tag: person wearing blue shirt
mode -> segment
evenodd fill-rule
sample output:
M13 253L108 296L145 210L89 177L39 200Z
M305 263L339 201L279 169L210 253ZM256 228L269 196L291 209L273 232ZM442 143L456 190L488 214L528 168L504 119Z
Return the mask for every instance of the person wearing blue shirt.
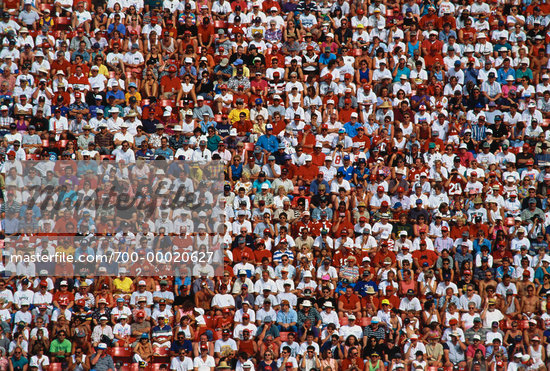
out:
M330 61L335 60L336 60L336 55L332 53L331 52L331 48L332 47L329 46L325 47L325 52L320 55L319 58L319 63L323 65L328 65Z
M363 125L358 121L358 114L354 111L351 115L350 121L344 124L344 129L349 137L353 138L353 137L357 136L357 129Z
M328 182L324 179L324 176L322 172L320 172L315 179L311 182L310 186L310 190L311 194L317 195L319 187L321 184L325 185L325 189L330 189L330 186Z
M282 300L281 305L281 309L277 313L276 321L278 326L279 331L290 332L296 332L297 328L296 324L298 319L297 312L290 307L288 300Z
M106 93L107 100L108 98L109 100L112 96L116 101L119 100L125 100L125 96L124 92L120 89L113 89Z
M514 82L515 80L516 71L510 66L510 60L509 58L505 58L502 64L502 67L499 68L497 72L497 80L500 84L504 85L507 84L507 80L508 76L512 76Z
M273 127L271 124L267 124L266 127L266 134L263 135L259 137L257 144L260 148L270 153L274 153L278 150L279 146L279 142L276 136L273 135Z
M122 36L125 36L126 32L126 28L124 24L120 23L120 15L116 14L115 14L114 18L114 22L108 26L110 27L107 28L107 32L110 36L115 30L119 32L120 32Z
M342 172L344 175L344 179L349 181L353 179L354 168L350 160L350 156L345 154L344 158L344 162L343 166L342 166L337 169L338 172Z

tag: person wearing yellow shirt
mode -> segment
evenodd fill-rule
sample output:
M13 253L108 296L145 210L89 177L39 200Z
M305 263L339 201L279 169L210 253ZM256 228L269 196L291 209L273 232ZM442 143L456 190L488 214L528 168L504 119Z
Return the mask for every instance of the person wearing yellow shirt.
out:
M117 298L121 297L128 301L130 300L131 294L133 291L133 283L132 279L126 276L126 267L119 267L119 276L113 280L114 290L114 297Z
M248 120L250 116L250 113L248 109L244 107L244 100L240 98L236 100L236 108L235 108L229 113L228 117L232 125L233 124L240 120L240 113L243 112L246 114L246 120Z
M130 82L128 85L128 91L125 95L125 99L128 106L130 104L129 101L131 97L135 97L138 105L140 105L142 99L141 95L137 90L137 86L135 82Z

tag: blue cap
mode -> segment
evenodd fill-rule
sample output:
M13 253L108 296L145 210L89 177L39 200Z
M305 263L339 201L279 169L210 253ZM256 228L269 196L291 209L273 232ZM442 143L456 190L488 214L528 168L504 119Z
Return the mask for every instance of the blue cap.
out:
M478 102L479 103L476 103L475 107L478 108L482 108L483 106L483 104Z
M416 202L416 204L421 204L424 202L420 199L417 199Z
M257 98L255 101L255 104L262 104L262 102L263 102L261 98Z
M345 155L344 158L344 160L350 160L350 156L349 155Z
M236 66L241 65L243 64L243 60L242 59L239 59L235 60L233 64Z
M398 202L394 205L394 208L397 208L402 207L402 203Z

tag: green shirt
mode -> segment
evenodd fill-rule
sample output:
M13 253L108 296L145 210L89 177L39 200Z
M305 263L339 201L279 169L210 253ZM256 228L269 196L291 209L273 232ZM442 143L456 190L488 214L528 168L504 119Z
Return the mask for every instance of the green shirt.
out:
M58 339L54 339L51 343L50 348L50 352L52 353L56 353L64 350L66 355L70 355L72 349L72 345L70 341L68 339L64 339L61 343ZM57 356L57 358L61 358L62 359L66 357L64 356Z

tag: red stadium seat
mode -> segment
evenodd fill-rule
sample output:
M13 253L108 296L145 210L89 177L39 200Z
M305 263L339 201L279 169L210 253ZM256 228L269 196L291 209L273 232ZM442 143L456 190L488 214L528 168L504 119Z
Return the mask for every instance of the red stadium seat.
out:
M42 142L42 146L44 147L48 147L49 145L49 140L47 139L43 139Z
M115 158L115 156L113 155L101 155L100 158L101 161L106 160L114 160Z
M117 370L122 371L139 371L139 364L137 363L125 363Z
M57 17L54 22L57 30L68 30L72 23L71 18L69 17Z
M53 6L52 4L44 3L40 3L38 9L42 12L47 9L51 11L50 12L53 10Z
M168 348L167 348L156 347L152 349L154 350L153 363L168 363L170 360L170 353Z
M129 347L114 347L110 349L109 348L109 353L112 357L115 362L130 362L133 356L133 350Z
M227 27L227 23L226 22L221 20L218 20L214 22L214 26L216 29L225 28Z
M62 365L61 363L51 363L49 367L49 371L61 371L63 370Z
M362 317L361 320L361 326L364 327L370 325L371 321L371 319L367 317Z
M244 146L245 150L248 151L253 151L255 147L255 144L253 143L245 143Z
M171 107L175 107L175 102L172 100L167 99L163 99L162 101L161 99L161 106L164 107L170 106Z

